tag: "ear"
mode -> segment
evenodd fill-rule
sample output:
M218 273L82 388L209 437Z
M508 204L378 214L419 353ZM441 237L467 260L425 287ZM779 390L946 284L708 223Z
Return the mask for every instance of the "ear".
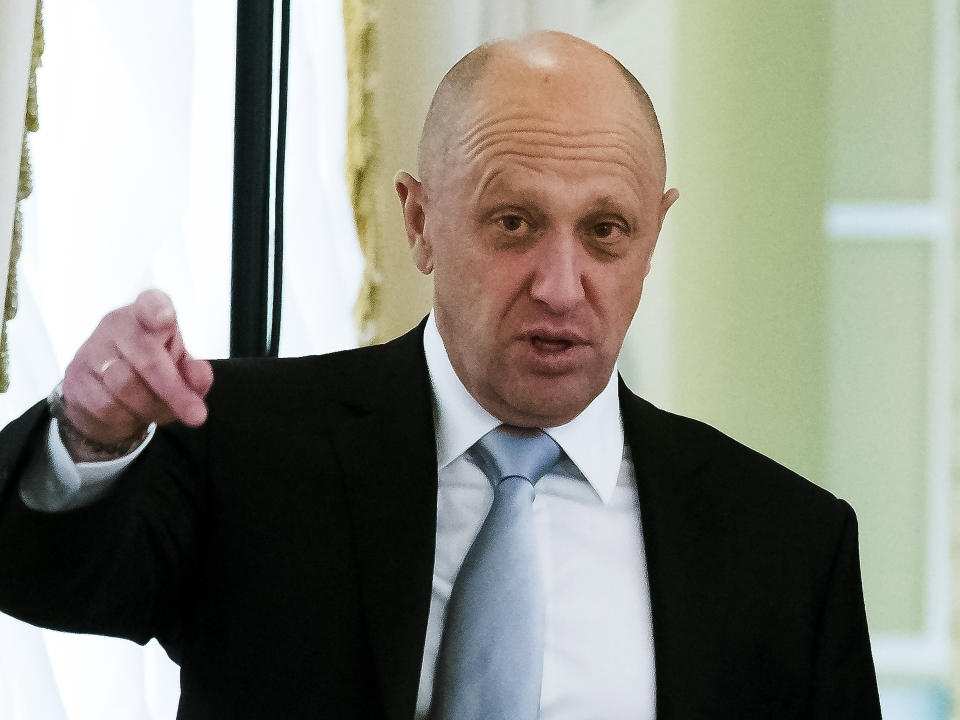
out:
M653 253L659 238L659 233L662 229L665 217L667 212L673 204L679 197L679 191L675 188L671 188L665 192L661 199L658 211L658 228L657 235L654 237L645 261L642 273L642 278L646 278L651 269Z
M661 200L659 211L658 230L662 228L665 217L667 212L674 203L679 197L679 191L675 188L671 188L665 192Z
M432 248L424 237L425 217L425 192L422 183L405 171L400 171L395 178L395 186L402 208L404 223L409 245L412 251L415 264L422 273L428 275L433 271Z

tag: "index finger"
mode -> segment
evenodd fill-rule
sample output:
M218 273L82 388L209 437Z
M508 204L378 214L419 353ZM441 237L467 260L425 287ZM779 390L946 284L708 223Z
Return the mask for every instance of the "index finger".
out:
M120 355L130 364L134 371L157 397L168 406L173 415L186 424L194 426L202 424L207 416L206 406L201 396L195 391L181 374L174 360L159 338L143 333L134 333L117 340L116 348Z
M152 289L141 292L133 304L134 313L138 323L149 332L176 331L176 313L172 302L167 294L159 290Z

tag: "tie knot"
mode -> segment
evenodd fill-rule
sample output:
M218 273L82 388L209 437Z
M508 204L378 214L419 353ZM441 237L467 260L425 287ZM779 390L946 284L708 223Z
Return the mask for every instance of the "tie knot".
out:
M501 425L483 436L473 447L479 465L495 487L503 480L509 477L522 477L533 485L557 463L561 454L561 448L551 437L540 430Z

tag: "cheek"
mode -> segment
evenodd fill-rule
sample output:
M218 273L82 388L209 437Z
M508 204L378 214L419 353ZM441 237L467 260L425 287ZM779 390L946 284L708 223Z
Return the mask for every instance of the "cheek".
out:
M636 268L629 272L610 274L603 274L595 278L593 284L597 314L604 319L607 334L610 339L620 342L635 314L640 298L643 286L643 274Z
M448 297L457 298L460 305L469 304L468 310L476 317L504 312L506 306L518 295L524 284L524 280L530 273L529 263L524 257L492 249L490 240L474 235L464 235L454 238L448 237L445 245L437 247L434 254L435 262L435 283Z
M481 352L480 346L489 341L497 313L491 288L495 286L495 279L491 277L490 265L464 252L452 252L450 248L445 248L446 252L440 252L435 255L434 282L434 303L436 310L446 318L447 327L456 335L461 346L471 348L474 353Z

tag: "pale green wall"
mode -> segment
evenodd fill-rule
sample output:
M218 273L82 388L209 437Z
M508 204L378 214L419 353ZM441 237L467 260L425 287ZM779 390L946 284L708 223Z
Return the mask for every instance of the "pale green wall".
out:
M833 140L831 144L831 195L838 201L887 201L898 202L927 201L931 194L932 83L931 78L933 29L931 0L910 0L908 13L902 0L849 0L835 3L834 39L831 68Z
M823 481L825 470L826 416L826 253L822 215L826 199L831 16L829 3L822 0L787 3L682 0L676 3L676 68L677 146L674 153L675 178L682 196L672 220L676 233L675 325L676 361L676 409L703 419L813 479Z
M675 79L676 129L673 172L682 197L674 212L674 394L676 410L705 420L851 501L859 515L863 584L873 633L916 633L923 629L926 580L929 441L927 393L929 377L930 257L925 238L838 240L826 236L825 214L832 203L914 203L931 199L931 6L929 0L912 4L908 14L901 3L886 1L769 3L761 0L679 1L675 3Z
M933 310L930 237L884 238L866 237L832 243L829 255L829 389L827 479L829 487L850 500L860 517L864 586L872 629L882 632L913 633L923 630L927 582L930 443L928 391L931 346L930 323ZM933 196L933 8L930 0L915 0L907 13L896 0L836 1L831 62L831 127L829 195L833 202L894 204L927 203Z
M872 629L885 632L919 632L922 628L926 562L928 435L927 371L930 316L930 250L924 243L894 240L881 243L839 243L830 252L830 343L828 480L830 487L854 505L860 520L864 585Z

